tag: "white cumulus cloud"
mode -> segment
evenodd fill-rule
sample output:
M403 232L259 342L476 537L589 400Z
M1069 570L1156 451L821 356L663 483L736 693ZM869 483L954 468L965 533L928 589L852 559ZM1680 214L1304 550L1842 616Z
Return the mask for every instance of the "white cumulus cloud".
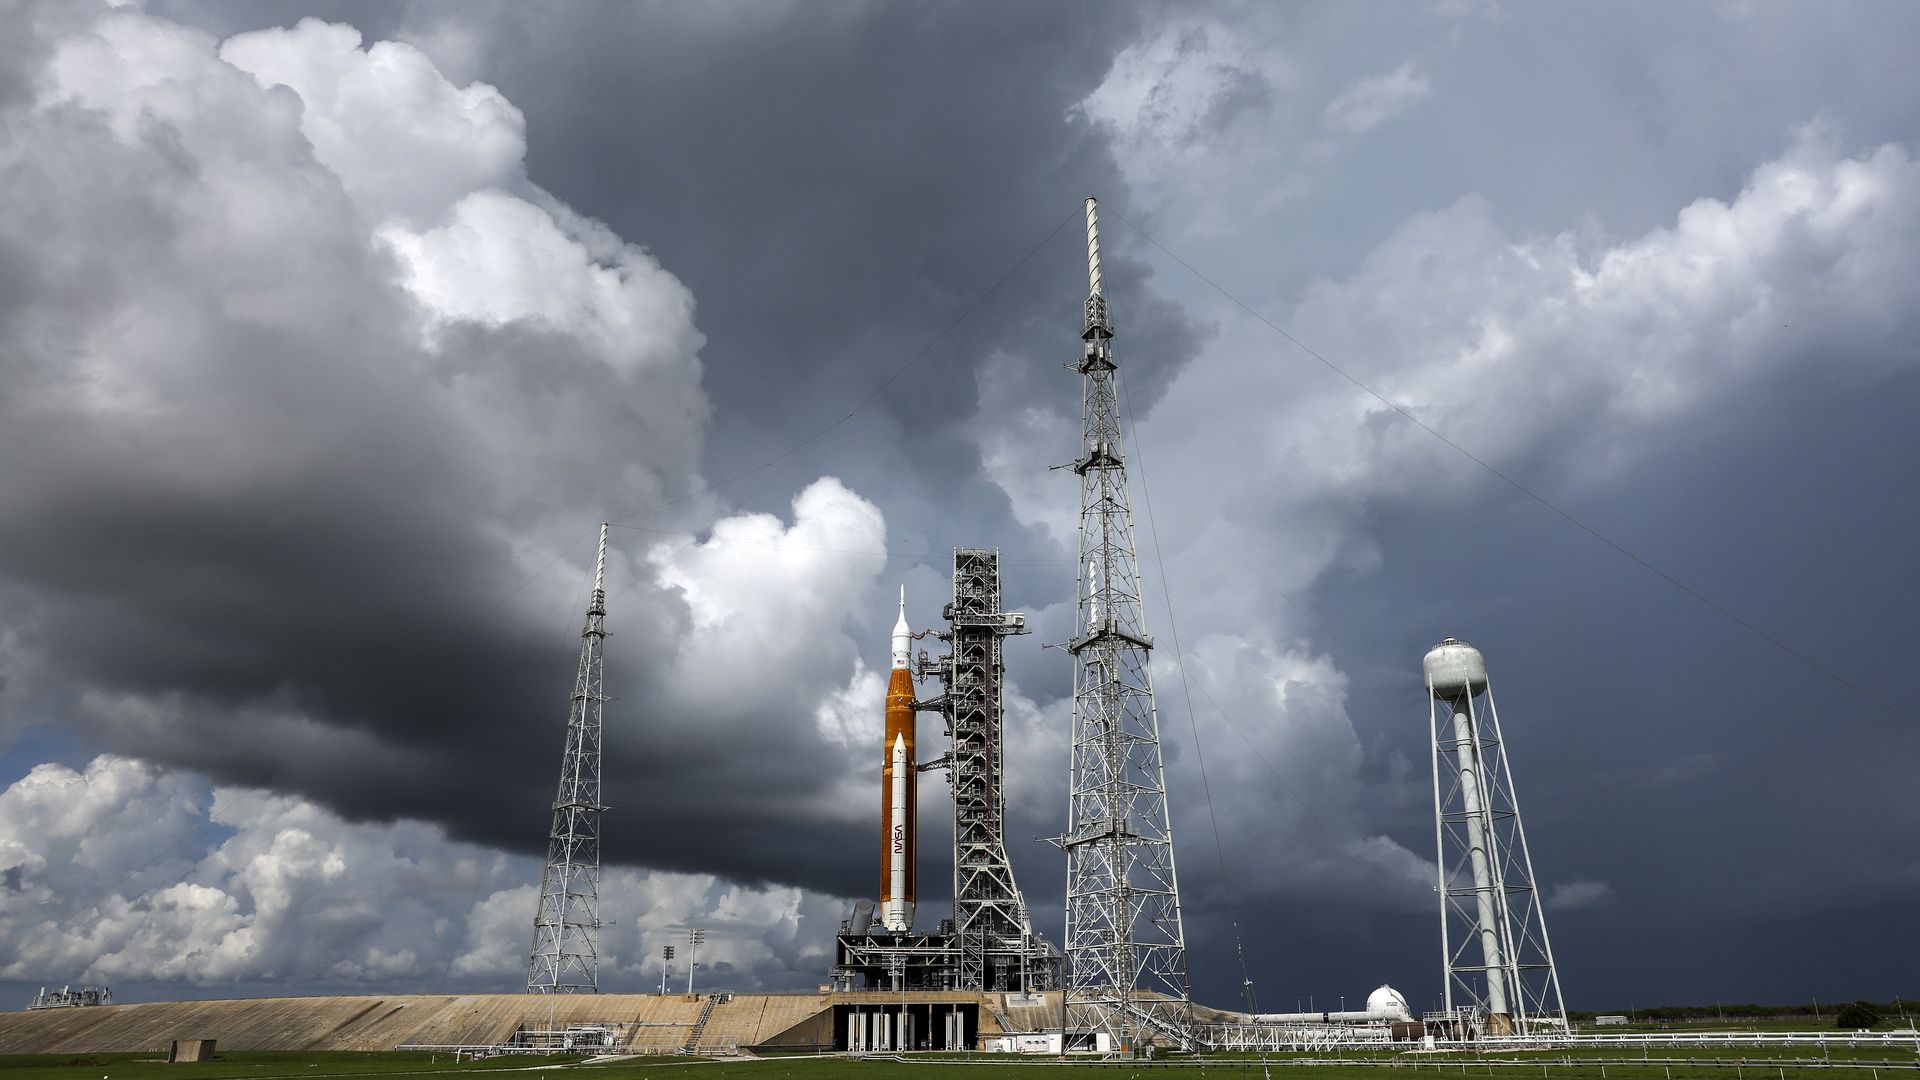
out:
M539 866L460 841L406 815L434 814L462 828L491 814L467 775L501 768L499 742L526 735L499 701L472 701L472 663L522 664L552 641L560 607L574 627L591 523L667 502L645 525L703 536L653 549L654 534L618 533L609 572L616 603L608 664L628 727L608 742L623 781L664 765L663 745L708 768L725 748L784 739L753 793L768 805L734 807L728 851L765 815L828 802L839 765L809 719L857 670L853 626L886 559L880 510L836 479L805 485L791 516L726 514L718 496L696 496L709 412L692 291L640 244L566 205L526 176L526 118L495 86L450 78L422 51L317 20L222 39L139 10L70 10L39 20L27 51L34 93L0 97L10 212L0 219L0 272L23 285L0 298L0 457L33 467L0 470L2 730L49 715L48 692L86 737L128 754L33 771L0 800L0 868L21 885L0 917L0 940L16 946L6 976L431 988L442 978L511 990L526 946L521 897ZM797 929L841 904L781 883L737 887L684 837L635 829L608 855L683 871L610 870L607 909L626 913L602 940L610 976L638 977L654 937L692 919L712 922L715 962L753 968L744 985L810 985L825 966L826 931ZM208 786L207 776L269 778L277 793ZM825 762L796 779L793 754ZM541 799L525 826L543 829Z
M524 116L495 88L482 82L456 88L421 51L401 42L382 41L363 48L362 34L351 26L307 18L291 28L274 28L236 35L219 45L218 58L252 76L263 87L287 86L301 101L301 130L312 144L316 158L341 179L348 192L377 220L393 215L430 222L467 193L510 185L521 175L526 145Z
M885 522L880 510L833 477L813 481L794 498L791 525L770 514L743 512L716 521L704 539L656 544L650 556L664 585L681 593L693 619L693 633L682 649L682 674L688 686L713 685L741 664L785 656L795 628L804 626L844 650L845 662L851 667L854 642L834 628L844 626L854 610L849 601L870 595L887 560Z
M249 789L210 787L200 778L105 754L79 770L44 764L0 792L0 863L16 883L0 908L0 937L21 944L0 977L43 982L51 971L73 980L171 982L185 985L513 990L525 974L539 863L448 840L439 829L415 822L352 824L305 800ZM600 939L603 988L639 992L657 977L658 945L680 940L689 925L710 928L702 963L725 972L729 987L790 987L812 982L828 963L826 939L845 902L791 888L738 886L707 876L611 868L602 877L602 910L611 923Z
M1238 109L1263 98L1284 73L1272 56L1249 48L1236 29L1218 21L1182 17L1157 27L1153 33L1117 52L1105 79L1074 110L1084 118L1112 129L1127 144L1142 148L1157 144L1178 144L1209 134L1210 128L1229 118Z
M1627 238L1607 238L1583 227L1548 236L1512 235L1476 197L1406 220L1348 276L1314 282L1284 325L1311 347L1497 467L1516 460L1561 462L1581 482L1602 482L1645 464L1634 456L1653 436L1691 423L1740 385L1792 366L1821 365L1830 377L1866 377L1912 353L1893 346L1915 334L1915 282L1920 280L1920 164L1898 144L1846 156L1817 128L1800 132L1784 155L1759 165L1732 199L1704 198L1678 209L1670 224ZM1371 823L1419 815L1420 785L1366 780L1366 757L1346 705L1348 676L1316 648L1312 590L1334 574L1374 565L1368 508L1419 504L1484 480L1426 433L1338 377L1308 377L1283 342L1222 307L1220 336L1180 374L1133 435L1132 453L1152 478L1183 478L1150 492L1164 550L1143 560L1165 559L1178 607L1203 747L1227 835L1249 820L1263 826L1229 838L1289 868L1282 887L1367 896L1394 908L1420 904L1433 872L1427 858L1379 836ZM1046 434L1006 425L983 437L982 454L1022 520L1059 529L1060 495L995 464L1059 458ZM1173 789L1190 793L1200 786L1186 731L1168 637L1154 660ZM1189 798L1175 810L1190 838L1206 809ZM1876 367L1850 373L1829 367L1840 357ZM982 398L997 400L990 365ZM1158 596L1149 599L1149 620L1161 620ZM1136 514L1146 505L1134 476ZM1567 893L1596 903L1592 888Z
M1431 93L1431 85L1427 76L1409 62L1385 74L1361 80L1344 91L1329 103L1325 111L1326 122L1335 129L1354 134L1365 132L1407 110Z

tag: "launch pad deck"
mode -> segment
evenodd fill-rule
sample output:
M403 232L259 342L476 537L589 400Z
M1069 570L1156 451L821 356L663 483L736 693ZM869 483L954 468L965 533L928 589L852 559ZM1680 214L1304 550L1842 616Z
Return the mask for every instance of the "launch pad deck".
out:
M968 989L956 985L962 973L960 936L946 929L936 933L890 933L875 924L869 932L852 932L845 923L837 937L833 984L835 991L948 991ZM1026 935L1021 937L988 939L977 950L984 959L980 990L992 993L1021 993L1058 987L1060 957L1038 936Z

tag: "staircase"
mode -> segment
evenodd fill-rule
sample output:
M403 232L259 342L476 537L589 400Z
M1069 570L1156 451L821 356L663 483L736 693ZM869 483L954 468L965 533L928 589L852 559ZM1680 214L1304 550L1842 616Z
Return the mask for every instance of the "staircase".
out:
M1012 1033L1017 1030L1006 1013L999 1008L989 1005L990 1012L1003 1033Z
M1183 1051L1198 1051L1208 1047L1197 1031L1170 1018L1128 1001L1123 1007L1126 1014L1168 1040L1174 1046Z
M692 1054L696 1053L706 1025L719 1002L719 995L708 995L702 1010L691 1030L683 1049L685 1053Z

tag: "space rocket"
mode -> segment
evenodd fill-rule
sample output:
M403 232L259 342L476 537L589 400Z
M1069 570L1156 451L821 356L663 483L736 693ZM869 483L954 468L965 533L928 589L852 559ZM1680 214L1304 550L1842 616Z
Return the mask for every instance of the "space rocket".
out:
M884 744L882 772L882 877L880 897L880 920L887 931L901 934L912 927L916 890L916 831L915 694L909 666L911 634L905 615L902 586L898 619L892 633L892 664L885 703Z

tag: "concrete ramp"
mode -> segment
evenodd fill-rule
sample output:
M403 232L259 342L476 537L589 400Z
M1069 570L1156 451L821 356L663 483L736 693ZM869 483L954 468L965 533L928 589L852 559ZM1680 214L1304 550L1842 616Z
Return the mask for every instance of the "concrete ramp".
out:
M501 995L416 995L276 998L148 1003L0 1013L0 1054L163 1051L177 1039L217 1039L220 1050L390 1050L399 1045L492 1045L507 1041L519 1028L601 1023L632 1024L637 1045L675 1046L685 1041L702 1008L702 999L679 996L635 995Z

